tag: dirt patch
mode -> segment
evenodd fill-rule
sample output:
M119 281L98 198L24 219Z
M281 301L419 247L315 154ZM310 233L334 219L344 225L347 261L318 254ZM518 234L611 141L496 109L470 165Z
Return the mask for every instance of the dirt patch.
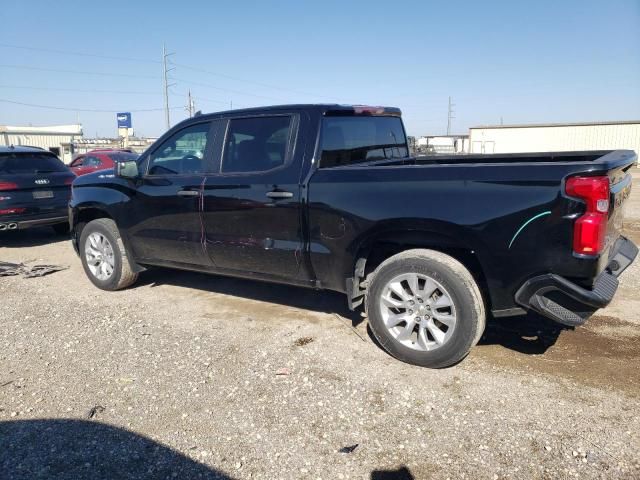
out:
M301 337L294 341L293 344L296 347L301 347L309 344L313 342L315 338L311 337Z
M623 320L613 316L598 315L591 318L587 323L584 328L599 335L603 335L617 339L624 337L638 340L640 336L637 324Z
M612 316L595 316L589 320L585 326L574 329L567 329L531 315L520 320L495 320L490 323L477 351L476 357L506 369L545 374L590 386L600 387L609 390L623 390L628 394L636 396L640 395L640 376L637 369L637 363L640 358L640 337L637 327Z
M586 325L589 327L593 326L594 322L602 326L617 328L626 326L631 325L630 323L613 316L601 315L595 315L591 317Z
M637 244L640 243L640 222L630 222L625 224L623 230L623 234L632 241Z

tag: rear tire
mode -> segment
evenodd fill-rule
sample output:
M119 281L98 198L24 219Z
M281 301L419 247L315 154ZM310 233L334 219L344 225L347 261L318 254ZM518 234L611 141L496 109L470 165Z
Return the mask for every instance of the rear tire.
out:
M485 308L479 288L470 272L457 260L438 251L422 249L412 249L393 256L383 262L370 276L366 302L371 330L380 344L389 354L406 363L433 368L441 368L453 365L462 360L480 339L485 327Z
M103 290L112 291L123 289L131 285L137 280L138 274L133 271L125 248L116 225L111 219L102 218L89 222L83 229L80 237L79 252L85 273L94 285Z

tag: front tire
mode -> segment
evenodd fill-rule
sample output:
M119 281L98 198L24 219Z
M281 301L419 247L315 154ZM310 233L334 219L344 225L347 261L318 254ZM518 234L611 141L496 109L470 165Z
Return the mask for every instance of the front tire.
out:
M485 327L485 312L483 300L477 284L469 271L457 260L438 251L422 249L412 249L393 256L383 262L370 276L366 302L371 330L382 347L395 358L407 363L433 368L441 368L453 365L463 359L480 339Z
M116 225L111 219L102 218L90 222L82 229L79 252L85 273L94 285L103 290L112 291L123 289L131 285L137 280L138 274L133 271L129 262L128 256Z

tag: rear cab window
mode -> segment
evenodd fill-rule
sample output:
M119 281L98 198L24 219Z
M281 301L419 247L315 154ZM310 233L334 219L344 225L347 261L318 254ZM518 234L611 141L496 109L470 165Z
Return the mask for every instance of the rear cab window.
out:
M38 174L47 173L66 172L67 168L59 158L52 154L44 152L11 152L7 153L0 153L0 174Z
M327 168L351 165L380 160L406 158L409 154L404 130L400 116L328 116L323 119L321 139L321 155L320 168Z

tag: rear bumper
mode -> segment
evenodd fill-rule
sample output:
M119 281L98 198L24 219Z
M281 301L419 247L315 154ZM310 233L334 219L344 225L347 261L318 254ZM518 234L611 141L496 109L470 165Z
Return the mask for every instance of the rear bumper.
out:
M68 223L68 216L62 216L57 214L54 216L49 216L30 218L22 218L18 217L14 218L0 218L0 231L22 229L39 226L46 226L64 223Z
M636 245L625 237L620 237L616 243L608 264L604 271L596 278L592 289L586 289L563 277L553 274L547 274L535 277L525 282L516 293L515 298L516 302L523 307L533 310L553 320L568 326L576 326L581 325L598 309L607 306L613 298L618 288L618 277L634 260L639 252Z

